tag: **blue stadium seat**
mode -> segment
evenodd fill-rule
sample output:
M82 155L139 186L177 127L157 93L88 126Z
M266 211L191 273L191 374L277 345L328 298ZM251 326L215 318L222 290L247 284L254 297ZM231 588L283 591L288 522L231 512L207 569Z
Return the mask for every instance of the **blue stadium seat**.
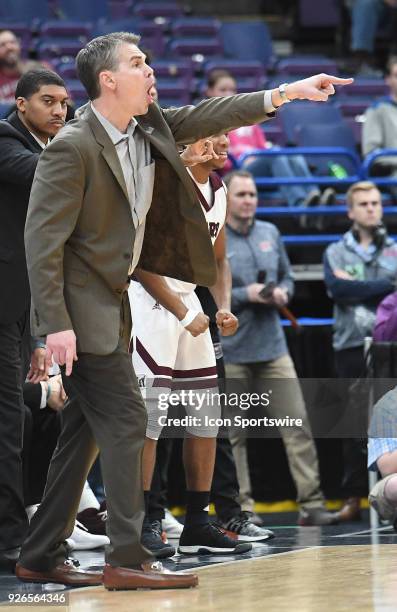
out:
M294 56L279 61L276 68L279 73L287 75L302 75L311 76L311 75L323 72L334 75L338 74L338 67L335 61L321 56Z
M346 122L342 119L340 122L328 123L311 123L301 124L297 130L298 146L311 147L344 147L354 152L356 151L356 145L354 135ZM323 157L314 157L306 156L308 163L313 164L316 168L316 174L325 175L329 174L329 162L336 162L342 164L349 175L353 175L357 169L349 158L330 159L330 155Z
M69 60L65 61L59 60L61 61L53 62L54 70L65 80L73 80L77 79L77 75L75 61L71 61Z
M139 16L149 19L155 19L159 17L173 19L183 15L183 12L180 6L175 2L161 2L157 1L149 2L139 2L134 8L134 13Z
M103 20L98 21L94 29L94 35L97 36L117 31L124 31L133 32L141 35L141 39L140 46L145 50L149 50L157 56L163 55L165 50L165 24L142 19L138 17L135 16L111 21Z
M62 15L66 19L93 21L109 16L109 9L108 0L96 0L92 1L74 0L57 0L57 4ZM36 0L35 0L31 4L35 4Z
M160 79L157 79L156 87L158 92L160 102L161 104L163 99L170 99L178 101L178 106L183 105L190 104L191 98L189 89L186 85L186 81L183 79L168 79L164 80Z
M79 51L84 45L86 43L73 39L52 37L43 39L39 42L36 48L39 59L46 60L51 60L55 58L65 57L75 57Z
M343 95L352 96L383 96L389 94L389 88L383 79L371 79L356 77L353 83L347 87L343 91Z
M317 0L299 0L299 14L298 12L299 25L303 27L336 27L340 24L341 16L341 3L334 0L321 0L321 3Z
M175 79L176 78L183 78L186 82L190 84L193 78L194 72L193 62L188 58L183 59L177 58L172 58L168 59L157 59L150 64L154 70L156 78L164 79L169 78Z
M39 30L40 37L44 37L77 38L82 41L86 41L92 37L92 26L89 22L83 21L72 21L50 20L42 23Z
M108 0L109 14L110 19L115 20L128 17L128 16L132 15L135 2L135 0Z
M0 19L10 21L19 21L22 19L29 21L36 19L47 19L51 18L52 14L51 6L49 0L1 0L0 5Z
M222 24L217 19L209 18L190 17L188 18L180 18L175 20L171 25L171 31L173 36L182 37L196 37L207 36L211 37L218 36Z
M335 102L335 106L340 109L344 117L354 117L363 114L370 105L373 104L374 100L372 96L356 96L338 95Z
M297 144L296 130L300 125L315 124L326 124L330 125L338 123L343 120L341 112L338 108L331 103L325 104L316 102L296 101L292 104L287 104L282 107L278 113L278 117L285 133L287 144Z
M223 23L221 29L221 36L226 57L243 60L256 60L262 63L266 67L270 65L273 61L273 53L271 37L269 30L263 21L250 21L246 22Z
M83 102L83 103L87 102L88 98L84 87L81 82L77 79L70 80L66 80L65 82L67 90L70 96L75 103L78 100Z
M206 38L181 38L172 40L169 45L169 51L173 54L180 57L192 57L195 55L200 54L205 57L212 56L219 56L223 54L223 49L221 41L217 38Z

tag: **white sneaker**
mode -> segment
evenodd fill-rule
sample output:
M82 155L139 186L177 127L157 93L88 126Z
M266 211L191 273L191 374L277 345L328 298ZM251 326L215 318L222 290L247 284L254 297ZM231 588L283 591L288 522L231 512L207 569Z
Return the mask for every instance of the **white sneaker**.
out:
M183 530L183 526L172 514L168 509L165 509L165 517L162 521L162 528L166 533L168 538L175 538L175 539L179 538Z
M111 542L108 537L104 535L91 534L79 521L76 521L75 527L70 537L66 541L68 545L71 550L88 550L95 549L107 545Z

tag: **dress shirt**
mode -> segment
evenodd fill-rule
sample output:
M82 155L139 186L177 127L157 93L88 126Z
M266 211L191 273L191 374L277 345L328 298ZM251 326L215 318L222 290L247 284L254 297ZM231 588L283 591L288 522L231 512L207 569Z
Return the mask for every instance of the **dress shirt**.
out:
M139 260L143 242L146 218L151 203L154 179L154 164L151 160L150 144L136 128L137 124L136 120L132 118L125 133L121 132L91 104L92 110L104 128L115 147L123 174L127 190L135 232L133 255L129 270L129 275L133 272Z

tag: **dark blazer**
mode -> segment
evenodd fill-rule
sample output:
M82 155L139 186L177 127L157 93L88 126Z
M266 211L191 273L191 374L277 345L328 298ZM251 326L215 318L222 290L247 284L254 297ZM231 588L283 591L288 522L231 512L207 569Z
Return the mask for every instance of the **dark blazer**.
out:
M34 335L44 335L69 329L75 329L78 351L99 354L108 354L115 350L119 340L120 306L131 259L135 232L124 178L115 147L89 106L79 119L68 123L45 150L40 158L33 184L25 232L28 266L33 299L32 325ZM147 222L140 266L150 271L203 285L212 285L217 277L213 250L206 223L193 184L180 159L176 143L188 143L216 133L265 120L264 92L208 100L194 106L163 110L153 103L145 116L138 118L139 128L150 142L152 155L156 162L153 196Z
M0 298L0 324L9 324L15 322L29 306L30 300L29 284L26 263L24 241L24 230L31 187L41 148L14 112L9 118L0 121L0 285L1 289Z

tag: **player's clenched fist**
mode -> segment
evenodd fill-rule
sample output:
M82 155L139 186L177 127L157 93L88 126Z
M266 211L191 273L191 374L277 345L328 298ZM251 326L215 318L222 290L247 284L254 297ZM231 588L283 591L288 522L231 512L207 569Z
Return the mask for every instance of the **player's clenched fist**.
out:
M239 323L237 317L229 311L225 309L220 309L216 314L216 323L219 330L222 336L230 336L235 334L238 328Z
M190 324L185 327L190 332L193 337L197 337L199 335L203 333L208 329L209 325L209 317L203 313L199 312Z

